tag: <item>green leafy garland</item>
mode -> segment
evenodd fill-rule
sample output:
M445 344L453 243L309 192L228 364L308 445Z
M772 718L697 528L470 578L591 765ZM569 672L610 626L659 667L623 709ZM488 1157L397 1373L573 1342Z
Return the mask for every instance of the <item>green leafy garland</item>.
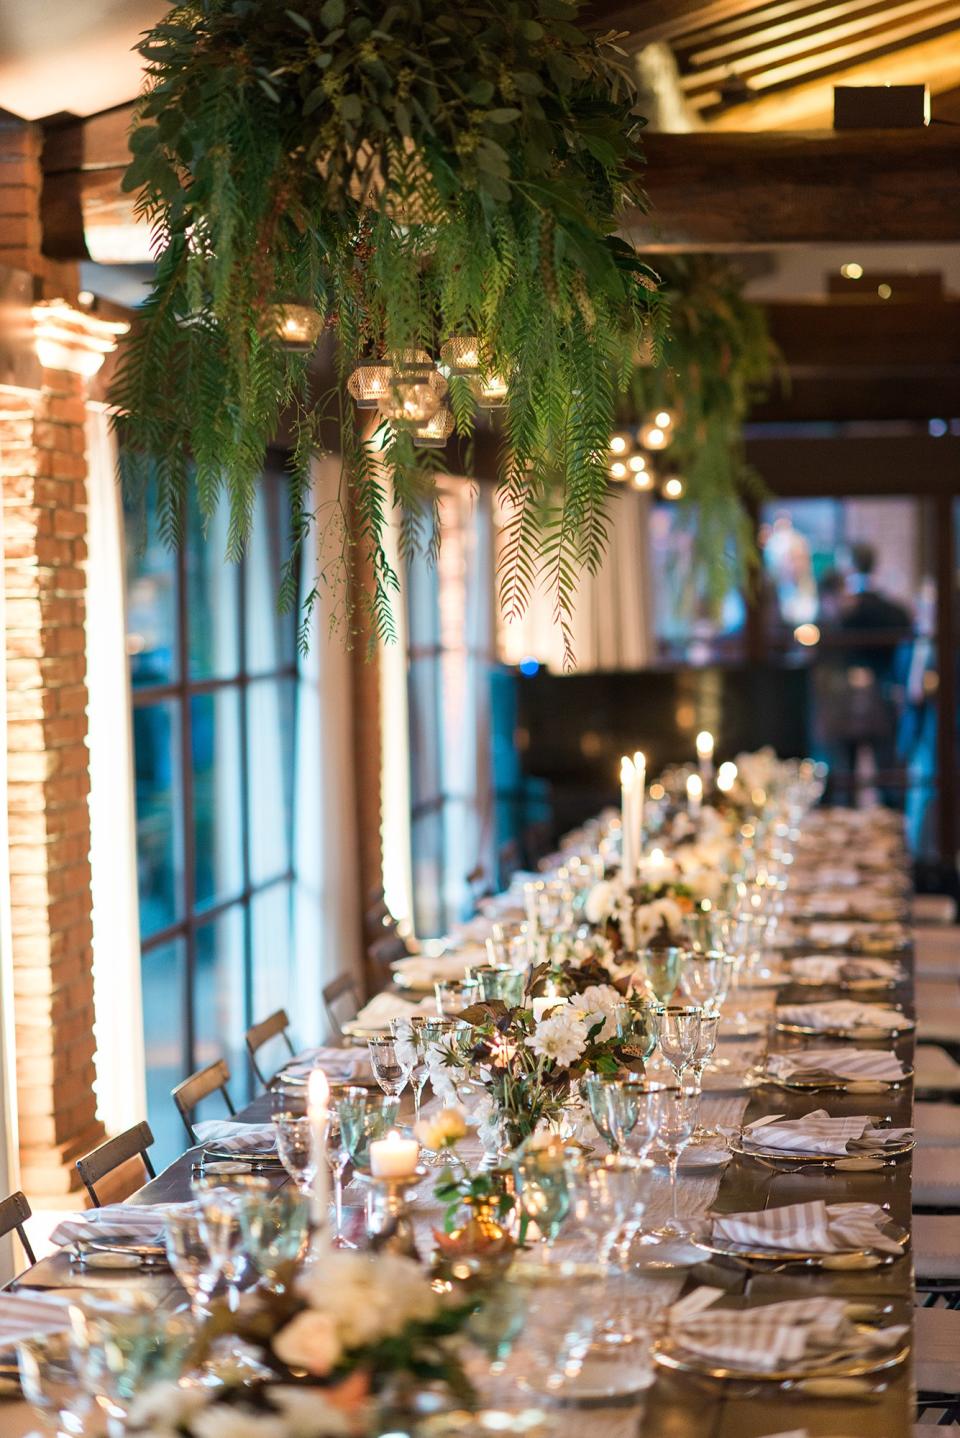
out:
M763 497L763 485L744 457L743 426L752 404L768 388L779 361L762 307L744 298L742 276L722 257L701 254L663 257L657 267L669 321L661 340L660 363L635 369L628 406L635 416L648 417L663 409L674 415L671 445L656 462L682 478L690 525L695 531L698 574L713 598L721 598L733 577L741 576L756 562L752 519L746 506Z
M614 231L625 207L645 207L633 94L613 35L593 37L576 23L581 0L474 0L457 7L440 0L304 0L294 10L272 0L195 0L174 10L142 42L149 83L130 139L134 157L124 182L153 226L158 257L155 285L125 352L112 398L121 412L126 476L135 488L155 479L162 534L179 543L186 489L195 483L201 514L209 520L225 491L230 505L228 556L238 556L250 532L255 488L265 449L285 417L292 434L292 551L281 591L286 606L296 603L296 556L316 521L332 542L307 603L304 623L323 588L338 594L335 610L350 615L347 582L360 561L372 568L371 616L378 636L393 635L390 598L398 583L383 542L391 505L399 506L403 552L436 548L436 454L416 449L407 425L365 425L344 388L360 359L436 352L450 335L477 336L484 376L508 381L500 478L510 519L500 590L507 613L521 612L537 583L550 583L560 624L568 626L579 574L600 566L606 539L607 448L618 396L657 304L655 276ZM289 353L276 336L274 306L296 302L320 310L335 339L336 386L326 395L311 394L306 355ZM308 470L334 420L344 476L334 514L312 514ZM472 387L454 373L448 399L460 436L470 436L476 418Z

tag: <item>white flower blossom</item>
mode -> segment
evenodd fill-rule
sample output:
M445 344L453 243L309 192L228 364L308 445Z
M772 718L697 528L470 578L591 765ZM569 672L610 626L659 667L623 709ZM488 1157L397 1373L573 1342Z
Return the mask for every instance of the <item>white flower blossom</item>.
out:
M150 1428L153 1433L159 1431L158 1425L173 1432L179 1426L187 1424L192 1416L211 1401L213 1394L210 1388L197 1385L186 1387L172 1381L154 1383L135 1397L128 1414L128 1423L131 1429Z
M273 1351L282 1363L291 1368L304 1370L315 1377L324 1377L329 1374L341 1356L341 1346L334 1317L329 1313L308 1308L296 1314L272 1339Z
M414 1132L419 1141L429 1150L438 1151L446 1147L451 1147L467 1134L467 1125L465 1115L459 1107L450 1106L442 1108L431 1117L425 1118L415 1125Z
M286 1421L281 1415L258 1412L248 1408L224 1403L213 1403L194 1416L190 1422L191 1432L198 1438L290 1438Z
M383 1253L375 1255L345 1250L327 1252L322 1262L300 1279L298 1290L311 1308L334 1318L338 1339L345 1349L360 1347L398 1333L411 1321L429 1319L436 1312L437 1300L423 1271L415 1261L399 1255Z
M314 1386L306 1387L284 1386L271 1386L266 1392L274 1406L281 1411L286 1421L289 1438L345 1438L356 1430L353 1415L346 1413L327 1400L322 1390Z
M602 1022L603 1026L596 1037L601 1041L615 1038L618 1032L617 1011L623 1000L619 992L610 985L591 985L580 994L575 1001L578 1010L582 1016L588 1031Z
M538 1023L533 1034L527 1038L526 1043L539 1056L552 1060L558 1067L565 1068L573 1065L582 1054L586 1046L588 1029L584 1021L572 1006L567 1005L554 1011Z
M610 881L601 880L590 889L584 905L584 915L588 923L598 926L604 923L611 916L614 906L616 894L615 887Z

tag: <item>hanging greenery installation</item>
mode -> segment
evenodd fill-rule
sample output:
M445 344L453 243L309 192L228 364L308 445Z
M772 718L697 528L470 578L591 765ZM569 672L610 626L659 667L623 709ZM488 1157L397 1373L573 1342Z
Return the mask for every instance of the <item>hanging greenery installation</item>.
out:
M131 137L133 159L124 181L154 228L156 280L124 355L112 397L121 414L126 477L135 486L154 475L163 534L179 543L185 491L195 484L201 514L209 518L225 494L230 507L229 555L238 555L249 535L257 476L283 416L291 436L292 545L281 598L295 604L295 559L316 522L330 538L305 614L328 587L341 614L350 575L361 559L374 574L369 601L376 634L392 635L391 596L398 582L383 540L392 505L399 508L403 551L435 549L437 448L453 429L469 440L479 408L502 407L501 483L510 530L500 578L505 611L520 612L537 583L551 586L559 623L567 626L580 573L600 565L606 538L607 450L616 404L657 304L655 277L617 230L625 210L644 207L638 117L616 37L591 35L578 21L579 0L477 0L455 7L438 0L306 0L290 9L272 0L196 0L173 10L140 45L149 78ZM310 457L322 451L332 418L343 465L340 497L330 514L311 513ZM311 393L308 353L321 330L333 344L336 382L325 395Z

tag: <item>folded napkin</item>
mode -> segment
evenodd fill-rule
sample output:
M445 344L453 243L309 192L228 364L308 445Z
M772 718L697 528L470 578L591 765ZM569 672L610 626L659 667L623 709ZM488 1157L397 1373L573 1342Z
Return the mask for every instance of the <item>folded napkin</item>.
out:
M240 1154L254 1152L262 1152L276 1147L276 1132L272 1125L256 1125L224 1120L211 1120L197 1123L193 1126L196 1139L203 1145L214 1145L223 1152Z
M0 1346L7 1347L17 1342L39 1335L63 1331L69 1328L69 1300L60 1296L35 1292L0 1294Z
M127 1240L144 1243L162 1242L165 1213L187 1211L193 1206L189 1203L144 1205L125 1203L117 1203L67 1216L51 1234L51 1243L59 1246L79 1242L103 1241L107 1242Z
M851 1031L865 1028L870 1029L895 1030L903 1028L907 1022L903 1013L887 1005L871 1004L848 999L794 1005L781 1005L776 1009L777 1021L819 1030Z
M739 1244L774 1250L799 1250L820 1253L838 1253L862 1250L872 1250L900 1256L902 1249L896 1240L883 1233L880 1228L888 1215L877 1205L866 1201L831 1204L817 1200L751 1212L712 1216L711 1235Z
M812 943L842 948L849 945L855 934L854 926L848 923L826 922L814 922L809 925L808 930L809 939Z
M744 1146L778 1150L788 1153L836 1155L877 1151L912 1136L912 1129L877 1127L873 1116L832 1117L824 1110L816 1110L796 1120L787 1120L781 1115L767 1116L743 1127Z
M873 1080L887 1082L899 1082L905 1077L906 1069L894 1053L881 1050L859 1049L847 1046L819 1048L812 1047L784 1053L770 1054L767 1059L767 1071L775 1076L788 1079L803 1076L826 1075L845 1080Z
M790 1300L742 1310L701 1308L690 1311L690 1300L696 1300L702 1290L697 1290L670 1310L670 1328L683 1347L707 1360L742 1369L768 1372L796 1366L828 1367L842 1360L881 1353L899 1346L907 1332L906 1324L859 1330L848 1316L846 1301L839 1298L813 1298ZM720 1290L706 1290L718 1296Z
M797 958L789 961L788 966L791 975L797 979L826 984L871 980L885 983L898 980L902 972L898 964L890 959L836 955L819 955Z
M461 979L465 977L467 966L486 962L486 949L475 946L435 957L416 956L399 960L391 965L394 975L401 979L405 985L417 988L431 988L434 983L449 979Z
M386 991L375 996L357 1013L354 1023L358 1028L369 1029L382 1028L387 1031L392 1019L420 1015L436 1017L436 1004L432 997L419 1004L413 1004L400 996Z
M279 1076L306 1077L314 1068L321 1068L330 1080L347 1082L372 1076L369 1053L354 1048L320 1047L298 1053L281 1071Z

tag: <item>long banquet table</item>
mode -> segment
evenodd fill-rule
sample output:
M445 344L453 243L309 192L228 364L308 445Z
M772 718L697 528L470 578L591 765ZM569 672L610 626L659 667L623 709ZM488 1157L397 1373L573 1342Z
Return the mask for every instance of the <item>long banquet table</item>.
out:
M834 1397L812 1395L801 1386L787 1389L770 1384L724 1383L659 1369L651 1389L617 1405L602 1406L587 1419L604 1438L766 1438L770 1435L802 1433L811 1438L906 1437L912 1430L914 1400L910 1361L863 1382L849 1380ZM732 1212L821 1198L837 1201L868 1201L888 1206L891 1216L909 1231L911 1218L911 1164L909 1156L886 1168L856 1172L790 1166L774 1169L754 1159L735 1156L722 1172L717 1191L707 1184L706 1199L715 1210ZM777 1273L714 1260L645 1281L667 1283L671 1300L679 1290L707 1282L749 1303L810 1296L839 1296L891 1307L891 1321L909 1321L913 1283L910 1252L890 1265L864 1271L797 1270ZM834 1092L796 1093L762 1086L749 1092L743 1117L747 1121L775 1111L796 1118L818 1106L837 1116L871 1111L902 1127L911 1123L912 1087L909 1081L896 1090L866 1096ZM170 1272L98 1275L77 1271L60 1252L22 1274L17 1286L47 1288L127 1286L150 1288L165 1309L176 1306L184 1297ZM183 1155L129 1200L138 1204L187 1199L196 1150ZM33 1426L24 1403L9 1403L0 1408L0 1432L7 1438L18 1438ZM891 999L913 1013L913 955L907 951L900 956L907 976ZM243 1121L264 1122L273 1107L272 1094L262 1094L238 1115ZM579 1434L588 1415L571 1409L561 1431ZM780 1051L799 1042L769 1027L768 1047ZM913 1035L896 1040L897 1056L912 1067ZM803 1001L810 991L781 989L778 997ZM773 992L756 1000L771 1005ZM685 1186L695 1197L696 1182Z

